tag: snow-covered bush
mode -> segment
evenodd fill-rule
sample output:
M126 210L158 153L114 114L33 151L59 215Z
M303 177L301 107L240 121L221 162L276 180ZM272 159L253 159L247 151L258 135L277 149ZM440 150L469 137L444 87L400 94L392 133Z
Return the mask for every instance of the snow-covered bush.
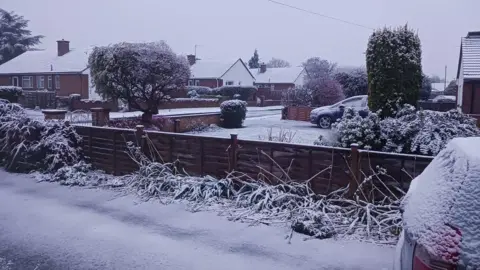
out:
M186 86L187 92L194 91L199 95L215 95L214 89L210 88L211 87L201 86Z
M379 111L381 118L387 117L395 115L397 110L405 104L416 105L422 84L421 46L419 36L413 31L404 26L394 29L385 28L374 32L369 39L366 55L367 61L367 68L369 83L369 108L375 112Z
M199 97L199 95L196 90L190 90L187 94L188 97L191 98L195 98Z
M282 99L281 101L283 106L312 106L312 91L309 89L305 87L295 87L297 88L287 90L282 92Z
M4 99L9 101L10 102L16 103L18 102L18 98L23 95L23 91L21 87L11 86L0 86L0 99Z
M221 103L220 107L221 111L222 126L225 128L241 128L244 120L245 120L247 111L247 102L240 100L229 100Z
M380 120L377 114L370 112L367 117L363 118L350 108L345 109L344 117L332 125L335 140L333 142L321 137L313 144L320 145L324 145L348 147L353 143L357 143L360 148L389 152L428 155L435 155L441 151L452 138L459 137L465 137L480 136L480 131L476 125L476 120L456 110L452 110L447 112L440 112L424 110L416 110L413 106L406 104L394 117L390 117Z
M312 105L317 106L325 106L334 104L344 99L345 97L342 87L337 81L329 77L324 78L312 79L307 81L305 87L311 91L312 95Z
M2 159L2 163L7 170L14 171L27 172L33 170L51 172L56 170L64 166L77 163L82 158L80 145L81 141L81 137L77 134L72 126L66 124L62 121L37 121L29 118L22 107L16 104L0 103L0 150L3 154Z
M356 109L349 107L351 108L346 108L342 120L332 124L332 129L334 132L337 139L336 146L345 147L350 147L352 143L358 144L360 148L371 149L379 149L382 145L380 139L381 135L380 126L380 120L375 113L370 113L365 117L361 117ZM325 145L325 138L322 137L314 143L317 145Z
M359 69L349 72L345 72L335 73L334 77L342 86L346 98L359 95L367 95L368 91L368 77L366 71L363 69Z
M235 98L235 95L240 95L239 99L242 100L246 101L250 99L257 92L257 88L253 86L223 86L213 90L214 93L223 96L231 98Z

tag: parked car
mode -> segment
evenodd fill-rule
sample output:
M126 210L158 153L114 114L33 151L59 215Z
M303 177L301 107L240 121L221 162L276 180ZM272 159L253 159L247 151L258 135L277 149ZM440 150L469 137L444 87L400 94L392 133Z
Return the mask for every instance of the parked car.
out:
M344 111L345 107L352 107L358 110L361 116L365 116L368 111L367 103L368 95L361 95L348 98L337 103L329 106L325 106L317 108L311 111L310 116L310 122L322 128L330 128L332 123L333 123L343 116Z
M396 250L394 266L394 270L438 270L442 269L455 270L480 269L480 152L480 136L470 138L456 138L449 142L446 148L440 152L420 175L414 179L402 203L402 211L403 229Z

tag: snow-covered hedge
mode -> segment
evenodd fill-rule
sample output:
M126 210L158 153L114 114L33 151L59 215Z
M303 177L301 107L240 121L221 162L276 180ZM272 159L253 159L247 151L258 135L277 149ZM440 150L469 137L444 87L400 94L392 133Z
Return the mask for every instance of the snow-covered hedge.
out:
M23 95L23 91L21 87L11 86L0 86L0 97L1 99L5 99L11 102L18 102L18 97L22 96Z
M297 87L294 89L290 89L282 92L282 105L285 106L312 106L313 100L313 91L305 87Z
M187 92L195 91L198 95L215 95L214 89L210 88L211 87L199 86L186 86Z
M224 86L217 88L213 89L213 91L215 95L219 95L231 98L235 98L236 95L239 95L238 99L246 101L250 99L257 91L257 88L253 86Z
M51 172L57 170L63 166L75 164L82 158L80 143L82 138L77 134L72 126L66 124L62 121L43 121L31 120L20 105L2 102L0 102L0 149L2 157L2 163L8 171L24 172L28 172L33 170Z
M189 92L188 90L187 96L190 98L195 98L199 96L199 95L196 90L190 90Z
M247 102L240 100L229 100L221 103L220 107L221 111L222 126L226 128L238 128L242 127L243 121L245 120L247 111Z
M210 98L200 98L194 97L192 98L176 98L169 100L172 102L196 102L200 101L207 102L218 102L218 99Z
M318 145L329 145L345 147L349 147L353 143L357 143L362 148L390 152L405 153L427 155L435 155L441 151L452 138L459 137L465 137L480 136L480 132L476 125L476 120L456 110L452 110L447 112L440 112L425 110L416 110L412 105L405 105L394 117L390 117L380 120L376 114L370 112L366 118L361 117L352 109L346 109L343 118L332 125L335 141L328 141L322 137L314 143Z

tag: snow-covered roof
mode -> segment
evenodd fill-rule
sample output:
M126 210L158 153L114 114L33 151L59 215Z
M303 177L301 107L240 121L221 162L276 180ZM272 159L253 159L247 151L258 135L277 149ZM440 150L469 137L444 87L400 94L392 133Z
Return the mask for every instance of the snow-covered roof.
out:
M239 59L231 61L223 61L201 60L197 60L195 64L191 66L191 78L220 78L238 61L242 61Z
M465 79L480 79L480 36L469 36L471 37L466 37L462 39L462 48L461 59L463 66L463 75Z
M28 51L1 65L0 66L0 74L15 74L38 73L75 73L84 71L87 68L89 52L88 50L73 50L62 56L57 56L57 50L50 50Z
M444 91L445 89L445 84L443 83L431 83L432 89L432 91Z
M414 238L418 243L425 247L431 254L442 258L454 256L460 254L460 259L469 265L480 266L480 229L478 225L480 220L480 177L480 137L473 137L469 138L456 138L450 141L445 149L440 152L423 172L413 182L404 200L405 209L403 217L404 227ZM457 233L457 228L461 234Z
M263 73L260 72L260 69L249 69L255 78L255 83L294 83L300 76L304 69L303 67L290 67L286 68L267 68L265 72Z

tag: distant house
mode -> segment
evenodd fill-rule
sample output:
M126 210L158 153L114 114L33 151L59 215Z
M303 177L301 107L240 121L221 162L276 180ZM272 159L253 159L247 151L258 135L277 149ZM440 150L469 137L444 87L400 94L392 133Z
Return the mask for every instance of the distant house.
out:
M80 94L82 98L89 98L93 92L93 87L91 87L89 77L89 69L87 68L88 58L88 52L80 50L71 50L69 41L63 40L57 41L57 51L45 50L40 50L28 51L1 65L0 66L0 85L8 85L19 86L26 90L40 90L55 91L57 96L67 96L71 94Z
M227 62L229 61L222 62L196 59L195 55L188 55L187 57L191 67L191 76L188 82L188 85L193 86L202 86L214 88L224 86L232 86L236 85L251 86L254 84L254 77L241 58L234 61Z
M444 92L445 88L445 83L441 82L443 83L431 83L432 91L433 92Z
M469 32L466 37L462 38L457 75L458 88L457 95L457 106L461 109L463 113L472 114L480 114L480 31L476 32Z
M297 67L275 68L267 68L266 64L262 64L259 69L249 69L255 78L255 86L260 90L287 90L293 88L297 86L303 85L306 72L304 67Z

